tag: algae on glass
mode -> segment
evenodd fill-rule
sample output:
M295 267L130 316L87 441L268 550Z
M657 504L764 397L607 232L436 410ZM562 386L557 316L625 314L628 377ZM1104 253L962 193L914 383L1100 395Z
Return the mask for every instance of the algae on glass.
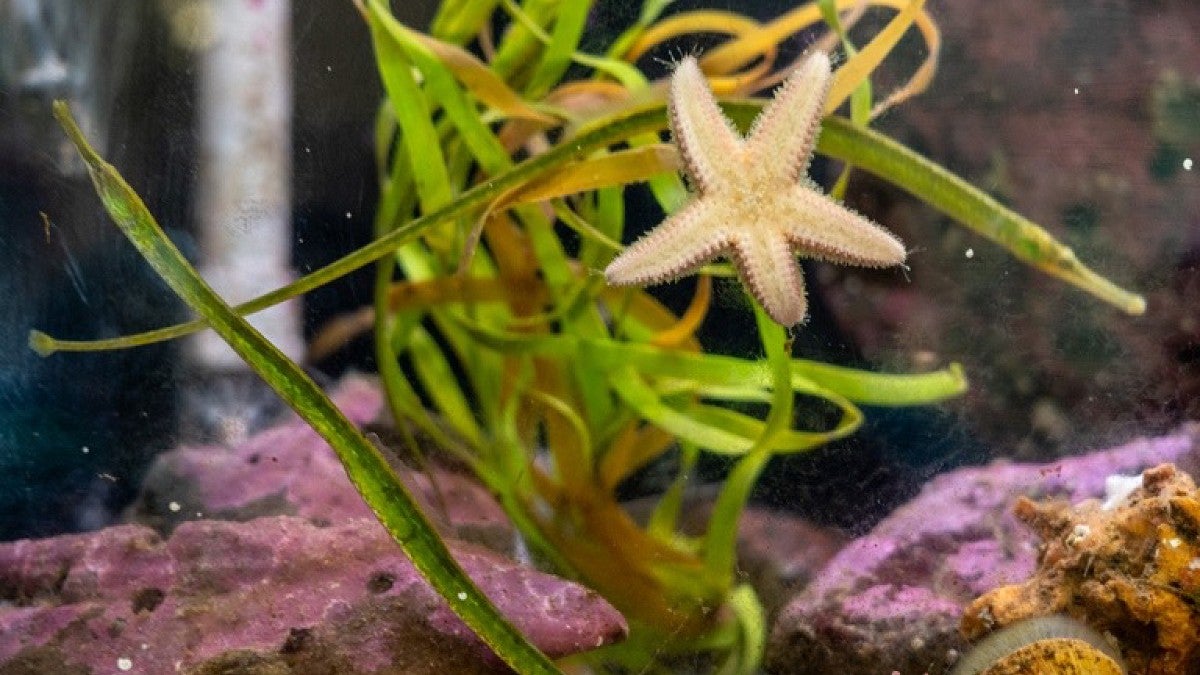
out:
M604 594L632 623L630 641L587 657L596 667L652 668L685 655L707 654L724 673L755 673L765 641L765 620L753 589L734 578L737 521L760 471L772 456L808 450L853 433L864 419L858 405L923 405L960 394L967 384L958 365L920 374L875 373L815 362L793 352L788 325L802 317L794 257L739 251L713 218L745 215L739 206L694 207L715 189L703 154L742 143L722 115L744 133L779 83L799 66L801 86L828 83L828 96L783 88L777 108L755 130L801 121L797 135L767 133L773 144L747 142L766 164L782 167L758 198L764 213L791 213L781 197L803 189L796 201L824 211L816 224L838 228L857 218L806 181L808 149L846 163L831 195L841 198L851 166L894 183L1030 264L1130 313L1141 313L1145 301L1092 272L1052 236L951 173L868 127L874 116L926 88L935 72L941 37L922 0L867 0L867 11L895 13L882 29L857 46L849 33L858 0L828 0L795 6L767 23L721 9L663 15L667 2L647 0L633 25L600 52L581 49L592 2L444 1L428 34L399 23L382 0L360 3L387 96L377 115L375 152L381 189L373 242L286 287L232 308L206 286L163 235L133 190L87 144L62 104L55 111L88 164L105 208L153 266L203 318L187 324L101 343L71 343L35 332L30 341L39 352L129 347L212 327L332 444L364 499L453 610L518 672L556 672L556 667L510 627L460 570L387 463L299 369L241 318L375 262L375 306L328 328L312 345L325 350L364 330L373 330L379 370L394 418L423 431L467 465L495 493L539 559ZM711 303L713 278L736 274L730 263L708 259L731 253L757 298L736 331L757 335L762 357L708 352L695 335ZM688 536L677 529L684 491L701 452L725 455L732 463L703 534ZM682 263L650 275L655 250L627 248L625 187L644 181L669 218L669 234L648 240ZM678 472L643 527L616 501L616 485L665 453L677 453ZM652 54L695 52L699 34L725 37L681 71L675 109L699 106L671 118L676 136L688 137L687 124L702 124L694 147L663 135L668 125L665 83L650 81L642 69ZM899 90L877 99L870 76L912 27L924 42L924 59ZM611 280L637 284L696 271L699 280L691 304L678 315L640 287L611 287L601 273L624 249L633 265L609 267ZM895 263L904 256L900 244L883 238L875 258L861 238L877 228L864 220L844 250L821 245L821 229L793 247L849 262ZM823 56L780 60L781 41L819 24L829 29L809 50L841 51L846 57L831 75ZM830 428L797 428L796 408L817 399L839 412ZM792 287L762 288L761 269L787 277ZM681 154L693 191L680 178ZM688 227L707 222L707 239ZM706 102L711 89L722 107Z

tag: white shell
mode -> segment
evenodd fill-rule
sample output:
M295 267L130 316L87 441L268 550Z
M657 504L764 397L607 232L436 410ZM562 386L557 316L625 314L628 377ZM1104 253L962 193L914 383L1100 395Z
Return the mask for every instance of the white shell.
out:
M1037 663L1038 655L1034 652L1068 652L1073 666L1065 667L1047 662L1044 668L1037 671L1046 675L1076 673L1090 673L1096 675L1118 674L1124 675L1128 672L1117 649L1102 635L1081 622L1062 614L1029 619L1003 628L987 636L956 665L950 675L987 675L994 672L1011 672L1004 669L1006 662L1017 661ZM1042 646L1041 650L1029 649L1035 645Z

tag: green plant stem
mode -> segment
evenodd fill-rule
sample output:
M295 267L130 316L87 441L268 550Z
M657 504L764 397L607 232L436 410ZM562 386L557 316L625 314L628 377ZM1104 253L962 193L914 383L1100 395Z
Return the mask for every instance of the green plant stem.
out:
M829 117L824 120L818 151L849 162L906 190L939 211L1007 249L1017 258L1050 275L1059 278L1132 315L1144 314L1146 302L1142 296L1123 289L1084 265L1070 248L1060 242L1036 224L1004 206L960 177L886 136L867 127L858 127L841 117Z
M791 373L789 359L790 341L783 328L774 322L757 303L754 303L755 317L771 374L771 406L760 436L734 467L727 478L714 506L705 543L705 564L709 574L718 579L732 579L736 557L736 539L740 517L754 484L772 454L771 449L774 437L789 428L792 422L794 400L791 385Z
M303 371L234 311L205 283L163 232L140 198L112 166L103 160L88 143L64 102L54 103L54 114L84 159L98 194L107 212L147 261L183 300L202 316L255 371L334 448L352 482L376 516L424 576L463 621L509 665L521 673L555 674L561 672L508 622L466 575L379 451L346 418Z

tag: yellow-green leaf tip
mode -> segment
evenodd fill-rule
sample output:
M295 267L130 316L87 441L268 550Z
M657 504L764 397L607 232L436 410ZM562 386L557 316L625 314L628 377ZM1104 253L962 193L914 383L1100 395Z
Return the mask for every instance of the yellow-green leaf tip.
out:
M54 354L57 350L56 341L50 336L38 330L31 330L29 334L28 344L39 356L44 357Z

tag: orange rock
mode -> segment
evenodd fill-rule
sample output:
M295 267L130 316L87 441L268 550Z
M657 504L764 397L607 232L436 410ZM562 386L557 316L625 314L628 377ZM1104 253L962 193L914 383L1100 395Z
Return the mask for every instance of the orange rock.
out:
M1088 500L1073 506L1062 501L1036 502L1020 499L1014 513L1044 540L1036 573L1024 583L997 588L968 605L960 626L966 638L975 640L995 630L1032 617L1066 613L1117 639L1132 674L1161 675L1200 671L1200 494L1191 478L1168 463L1143 472L1142 486L1109 511L1102 508L1100 501Z

